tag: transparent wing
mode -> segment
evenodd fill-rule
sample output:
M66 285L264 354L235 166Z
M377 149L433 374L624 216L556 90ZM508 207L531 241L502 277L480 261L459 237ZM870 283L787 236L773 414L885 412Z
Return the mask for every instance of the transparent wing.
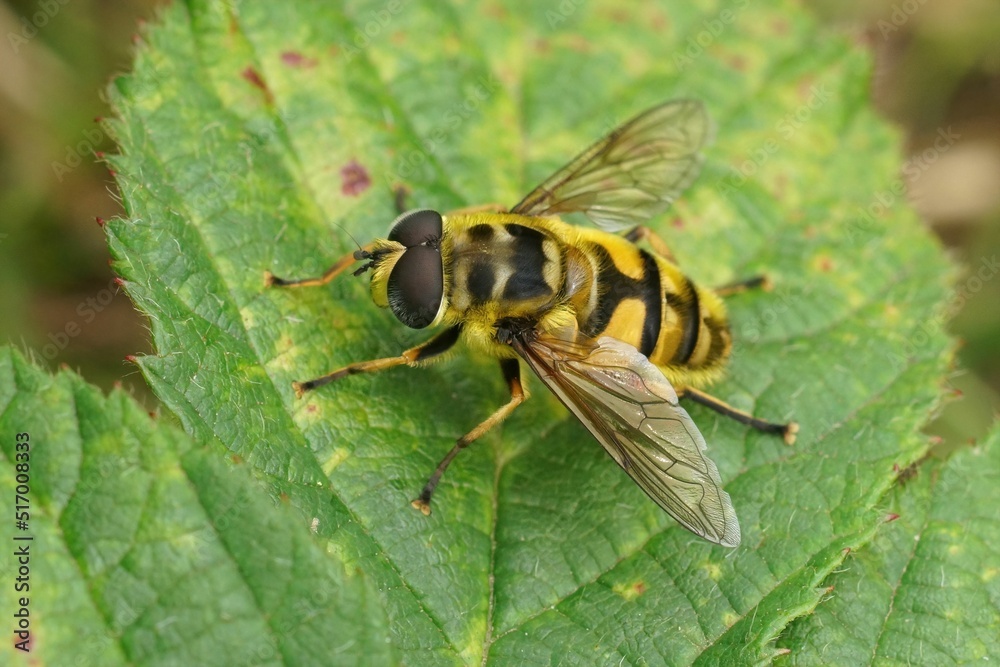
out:
M660 370L632 346L609 337L581 342L568 340L568 334L541 334L531 342L513 341L514 348L548 387L593 434L612 457L656 503L689 530L713 542L730 547L740 543L740 528L729 496L723 489L717 467L706 455L706 443L690 416L679 404L676 392Z
M711 133L711 124L702 102L692 100L674 100L652 108L630 120L590 147L536 188L510 211L524 215L543 216L571 212L582 212L601 228L614 231L639 224L666 209L696 177L703 160L699 152Z

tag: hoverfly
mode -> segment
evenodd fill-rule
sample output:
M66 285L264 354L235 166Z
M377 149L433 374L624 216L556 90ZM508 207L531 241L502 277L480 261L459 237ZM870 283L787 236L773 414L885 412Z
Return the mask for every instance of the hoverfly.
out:
M763 284L761 276L712 291L695 285L678 267L665 243L641 223L664 210L693 181L703 161L700 153L712 126L701 102L677 99L644 111L584 151L509 210L500 205L485 205L441 214L430 209L402 213L392 224L386 239L378 239L336 262L319 279L285 280L266 272L265 283L278 286L323 285L357 261L365 262L353 275L371 271L371 299L412 329L443 326L441 333L395 357L354 363L318 378L293 384L297 395L347 376L431 361L460 341L498 359L511 399L459 440L443 458L412 505L429 515L433 491L456 454L504 419L528 396L519 376L522 360L590 431L611 456L656 503L689 530L713 542L734 548L741 541L734 508L698 429L678 400L686 397L755 428L794 440L798 425L767 422L740 411L698 389L720 376L732 346L727 318L720 296ZM581 212L602 229L569 225L558 214ZM638 247L645 240L654 251Z

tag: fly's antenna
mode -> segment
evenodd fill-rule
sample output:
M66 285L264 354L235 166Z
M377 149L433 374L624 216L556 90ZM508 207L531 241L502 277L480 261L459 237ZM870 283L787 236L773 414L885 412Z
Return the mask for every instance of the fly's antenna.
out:
M354 236L350 232L346 227L338 222L334 221L334 224L337 226L354 242L358 249L358 252L364 252L364 249ZM357 252L355 254L356 259L364 259L357 257Z
M346 227L338 222L334 221L334 224L340 228L355 244L357 247L352 256L356 261L371 260L352 272L353 276L357 277L374 268L377 255L365 249L351 233Z

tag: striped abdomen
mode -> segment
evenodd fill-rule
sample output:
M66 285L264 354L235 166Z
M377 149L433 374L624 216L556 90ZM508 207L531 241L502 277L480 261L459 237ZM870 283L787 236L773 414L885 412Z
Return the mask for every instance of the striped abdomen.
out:
M581 332L592 337L608 335L632 344L655 364L662 367L680 367L710 372L722 366L730 351L731 339L724 308L720 299L708 290L699 289L672 263L643 250L620 236L589 230L582 233L578 249L571 256L573 262L586 262L597 278L585 293L573 297Z

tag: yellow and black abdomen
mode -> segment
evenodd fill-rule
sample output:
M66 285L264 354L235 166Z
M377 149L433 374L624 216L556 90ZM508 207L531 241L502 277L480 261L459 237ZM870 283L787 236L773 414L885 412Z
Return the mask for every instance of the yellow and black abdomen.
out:
M684 384L700 385L715 378L721 371L731 351L731 335L725 308L720 298L710 290L699 287L684 275L676 265L662 258L658 258L663 289L664 319L656 349L649 358L657 366L672 368L683 368L689 372Z
M595 278L588 297L577 296L575 300L580 331L589 337L611 336L634 346L664 371L672 382L683 386L704 384L714 378L722 369L731 348L731 338L724 307L720 299L711 291L697 287L671 262L642 249L622 237L594 230L580 232L578 246L580 254L589 258Z

